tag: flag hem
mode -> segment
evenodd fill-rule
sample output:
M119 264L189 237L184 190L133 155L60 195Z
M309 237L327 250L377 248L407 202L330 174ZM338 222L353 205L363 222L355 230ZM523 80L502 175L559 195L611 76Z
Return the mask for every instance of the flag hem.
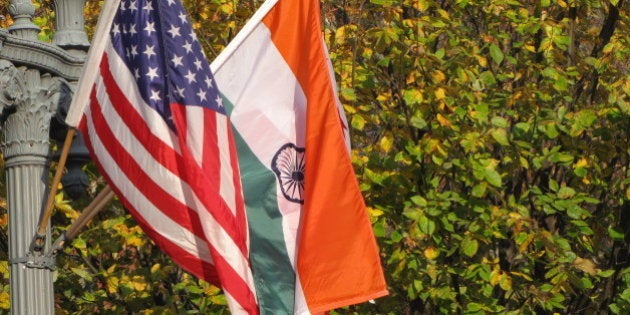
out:
M309 311L312 313L324 312L338 308L356 304L364 303L364 302L385 296L389 294L389 290L384 290L368 295L364 295L357 297L342 299L319 306L315 307L309 307Z

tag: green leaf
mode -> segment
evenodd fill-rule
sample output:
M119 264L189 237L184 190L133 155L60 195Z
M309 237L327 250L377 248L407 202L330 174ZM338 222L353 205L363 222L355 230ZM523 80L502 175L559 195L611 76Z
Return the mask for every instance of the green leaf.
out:
M408 89L403 92L403 98L408 106L410 105L414 105L419 104L421 103L423 99L422 94L419 89Z
M421 216L418 223L421 231L426 234L431 235L435 232L436 226L435 222L427 217L425 216Z
M611 226L609 226L608 229L608 234L612 239L617 240L623 241L625 238L625 236L623 232L622 232L618 230L620 229L614 228Z
M355 101L357 100L357 96L354 88L349 88L345 87L347 88L342 88L340 89L340 93L342 98L348 101Z
M89 271L85 270L87 269L75 268L73 267L69 269L71 269L73 273L77 274L80 277L88 281L92 281L93 278Z
M494 140L501 145L505 146L509 146L509 143L507 133L505 129L501 128L499 129L495 129L491 131L491 134Z
M410 121L411 125L416 128L421 130L426 129L428 125L427 122L421 117L415 116L410 119Z
M411 197L411 201L418 206L422 207L426 207L427 205L427 200L423 197L419 195L418 195Z
M361 131L364 129L366 122L364 118L360 115L353 115L352 117L351 126L355 129Z
M484 176L487 182L493 186L497 187L501 187L502 185L502 181L501 176L495 169L485 168L484 171Z
M505 118L498 116L496 116L491 119L493 126L501 128L505 128L508 127L508 122Z
M575 197L576 192L573 188L564 186L559 189L557 194L559 198L564 199L568 199L573 197L574 195Z
M460 248L463 254L469 257L472 257L477 253L479 245L477 240L467 237L462 240L462 241L460 245Z
M500 65L504 59L504 55L500 48L496 45L495 44L491 44L489 49L491 57L495 63Z
M549 189L550 187L551 191L556 192L559 190L559 186L558 182L553 179L549 179Z
M482 197L486 194L487 187L487 183L485 181L474 186L473 187L471 191L471 194L475 197L481 198Z
M607 278L611 276L615 273L615 271L614 269L610 269L608 270L604 270L597 273L598 276L605 278Z

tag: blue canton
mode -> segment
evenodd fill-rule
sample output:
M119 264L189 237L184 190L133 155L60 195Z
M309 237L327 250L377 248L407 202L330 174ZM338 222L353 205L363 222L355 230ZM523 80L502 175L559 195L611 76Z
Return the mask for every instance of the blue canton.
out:
M214 84L214 79L200 44L182 5L179 0L122 0L112 25L111 36L114 48L134 75L140 93L145 103L156 110L174 131L171 113L170 104L201 106L225 115L225 111L222 101Z

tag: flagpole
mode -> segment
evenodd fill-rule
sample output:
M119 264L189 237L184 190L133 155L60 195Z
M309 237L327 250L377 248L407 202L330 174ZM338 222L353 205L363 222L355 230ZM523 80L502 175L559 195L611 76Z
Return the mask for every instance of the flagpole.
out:
M54 199L57 192L59 183L60 183L63 172L75 132L75 128L70 128L67 133L62 149L56 171L53 179L48 197L44 208L40 216L38 227L33 243L33 251L42 251L44 244L44 240L46 236L46 232L48 221L52 213L54 203Z
M210 65L211 70L213 73L218 71L222 67L225 62L236 50L247 37L251 34L254 29L259 23L269 12L279 0L266 0L261 6L254 14L241 30L237 34L234 38L225 48L214 60Z
M66 242L71 241L86 224L91 221L95 215L101 211L105 206L115 195L115 194L109 185L106 185L82 212L80 216L76 219L66 231L66 232L57 238L50 250L53 256L60 250L62 249Z

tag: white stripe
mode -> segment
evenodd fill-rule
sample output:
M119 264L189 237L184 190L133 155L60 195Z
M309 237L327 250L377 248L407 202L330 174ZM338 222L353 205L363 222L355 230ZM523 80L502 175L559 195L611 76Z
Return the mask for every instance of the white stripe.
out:
M97 83L97 97L102 107L103 114L111 128L116 134L118 141L143 169L148 176L161 188L174 198L197 212L200 217L205 236L232 268L250 285L250 289L255 292L247 258L243 256L240 250L228 233L224 230L200 201L194 191L179 177L152 158L141 142L134 136L113 108L107 94L104 90L99 76ZM125 185L126 175L123 179L113 177L119 175L106 170L114 182ZM120 189L129 198L133 198L138 190L134 186L133 190ZM109 155L99 158L103 165L109 165L113 158ZM134 205L140 211L143 206L142 202ZM149 219L150 224L156 223L156 219ZM147 207L158 208L155 204ZM95 146L95 150L101 149Z
M234 185L234 171L231 164L230 143L228 136L228 128L230 128L228 124L228 118L224 115L216 115L217 138L217 142L221 167L220 168L220 195L232 211L233 215L236 215L236 193Z
M192 255L198 257L202 260L207 262L212 263L212 259L206 241L197 237L192 233L178 224L166 215L147 198L145 196L142 191L138 189L120 168L114 163L114 159L104 147L99 137L94 131L94 127L89 106L86 109L86 115L88 127L88 135L92 144L95 153L98 157L104 169L112 180L114 185L121 191L125 193L125 197L129 201L131 205L160 235Z
M199 106L185 106L187 128L186 143L198 165L202 167L204 147L205 121L204 109Z
M213 61L210 66L212 72L215 73L225 65L225 62L232 58L235 51L240 48L241 44L245 42L245 40L249 38L254 29L258 24L262 24L262 20L276 4L279 0L266 0L249 20L243 28L239 31L235 37Z

